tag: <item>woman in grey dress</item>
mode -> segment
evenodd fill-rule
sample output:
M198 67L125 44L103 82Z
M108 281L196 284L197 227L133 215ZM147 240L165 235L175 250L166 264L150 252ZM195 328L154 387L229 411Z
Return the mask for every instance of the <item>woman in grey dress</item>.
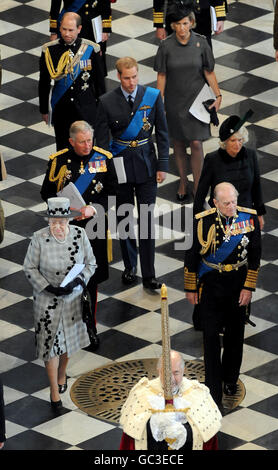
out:
M187 170L186 147L191 146L191 165L194 181L194 195L196 191L204 159L202 142L210 137L210 125L200 121L189 112L190 107L207 81L216 97L212 105L218 110L221 102L221 96L214 70L214 60L212 52L205 37L191 31L195 24L192 2L188 2L188 6L173 5L169 11L169 15L174 33L161 42L155 59L154 70L158 72L157 85L165 99L165 108L169 132L174 150L175 159L180 178L177 200L182 201L187 201Z
M24 262L23 268L26 276L33 287L35 340L36 348L36 357L44 361L50 384L50 397L52 409L56 409L62 406L60 396L67 388L66 368L70 356L90 343L85 324L82 320L81 303L82 284L86 284L94 273L96 265L92 249L84 229L69 224L70 219L74 218L75 214L70 211L70 201L66 198L55 197L48 199L48 211L41 214L48 218L49 226L38 231L32 237ZM64 287L59 287L63 280L73 267L83 266L77 277Z

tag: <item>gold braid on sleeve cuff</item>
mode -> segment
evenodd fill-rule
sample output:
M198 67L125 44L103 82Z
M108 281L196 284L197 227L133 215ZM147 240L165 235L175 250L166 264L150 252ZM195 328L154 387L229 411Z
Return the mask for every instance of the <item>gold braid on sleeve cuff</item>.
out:
M164 15L163 11L161 12L156 12L154 9L153 12L153 23L156 25L162 26L163 28L164 22Z
M217 19L220 18L225 19L226 15L225 3L223 1L223 5L219 6L217 6L215 7L215 11Z
M50 17L50 28L57 29L57 20L51 19Z
M251 290L255 290L256 288L257 279L258 275L259 269L255 271L255 270L248 269L247 276L244 284L244 288Z
M112 16L111 16L108 18L102 19L102 25L103 29L111 29L112 25Z
M197 274L193 272L188 272L188 268L185 267L184 270L184 289L187 291L192 291L196 292L197 290Z

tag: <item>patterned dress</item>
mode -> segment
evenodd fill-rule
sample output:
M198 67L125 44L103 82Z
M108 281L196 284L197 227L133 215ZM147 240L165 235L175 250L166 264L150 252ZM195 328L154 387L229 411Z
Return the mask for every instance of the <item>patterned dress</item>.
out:
M95 271L95 258L90 244L84 229L70 224L67 237L65 243L57 242L51 234L48 226L42 229L34 234L28 248L23 267L26 276L33 287L35 340L36 346L36 357L44 361L48 361L52 357L67 353L68 357L90 344L85 324L82 320L81 307L81 289L74 289L70 295L56 296L44 290L50 284L56 287L60 285L66 275L76 263L85 265L80 275L86 284Z

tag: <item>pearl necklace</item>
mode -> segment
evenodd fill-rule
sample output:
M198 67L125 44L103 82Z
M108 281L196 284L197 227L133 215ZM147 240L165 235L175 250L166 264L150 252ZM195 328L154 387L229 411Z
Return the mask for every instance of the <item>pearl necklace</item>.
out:
M65 238L62 240L60 240L57 238L55 236L51 231L50 229L50 233L55 240L58 244L64 244L67 240L67 236L69 232L69 229L67 229L67 232Z

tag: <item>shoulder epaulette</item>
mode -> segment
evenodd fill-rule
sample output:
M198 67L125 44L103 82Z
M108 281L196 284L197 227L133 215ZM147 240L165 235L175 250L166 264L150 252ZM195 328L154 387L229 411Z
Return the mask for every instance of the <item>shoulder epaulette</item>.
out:
M258 212L254 209L244 207L238 206L237 205L237 210L241 211L242 212L250 213L256 215L257 213Z
M105 155L108 159L110 159L114 156L113 155L112 153L101 148L96 146L94 146L93 149L94 150Z
M50 46L56 45L59 41L59 39L55 39L57 40L50 41L42 45L42 50L44 53L46 49Z
M56 152L51 155L50 155L49 159L52 160L58 156L63 154L67 152L70 149L66 148L61 150L57 152Z
M82 39L82 43L83 43L93 46L93 47L95 51L95 52L99 52L100 51L100 47L99 44L96 43L90 40L83 38Z
M196 217L194 218L199 219L208 215L213 214L216 210L215 206L214 208L209 209L199 213L194 216Z
M195 32L194 32L196 36L202 37L202 38L206 39L206 36L202 34Z

